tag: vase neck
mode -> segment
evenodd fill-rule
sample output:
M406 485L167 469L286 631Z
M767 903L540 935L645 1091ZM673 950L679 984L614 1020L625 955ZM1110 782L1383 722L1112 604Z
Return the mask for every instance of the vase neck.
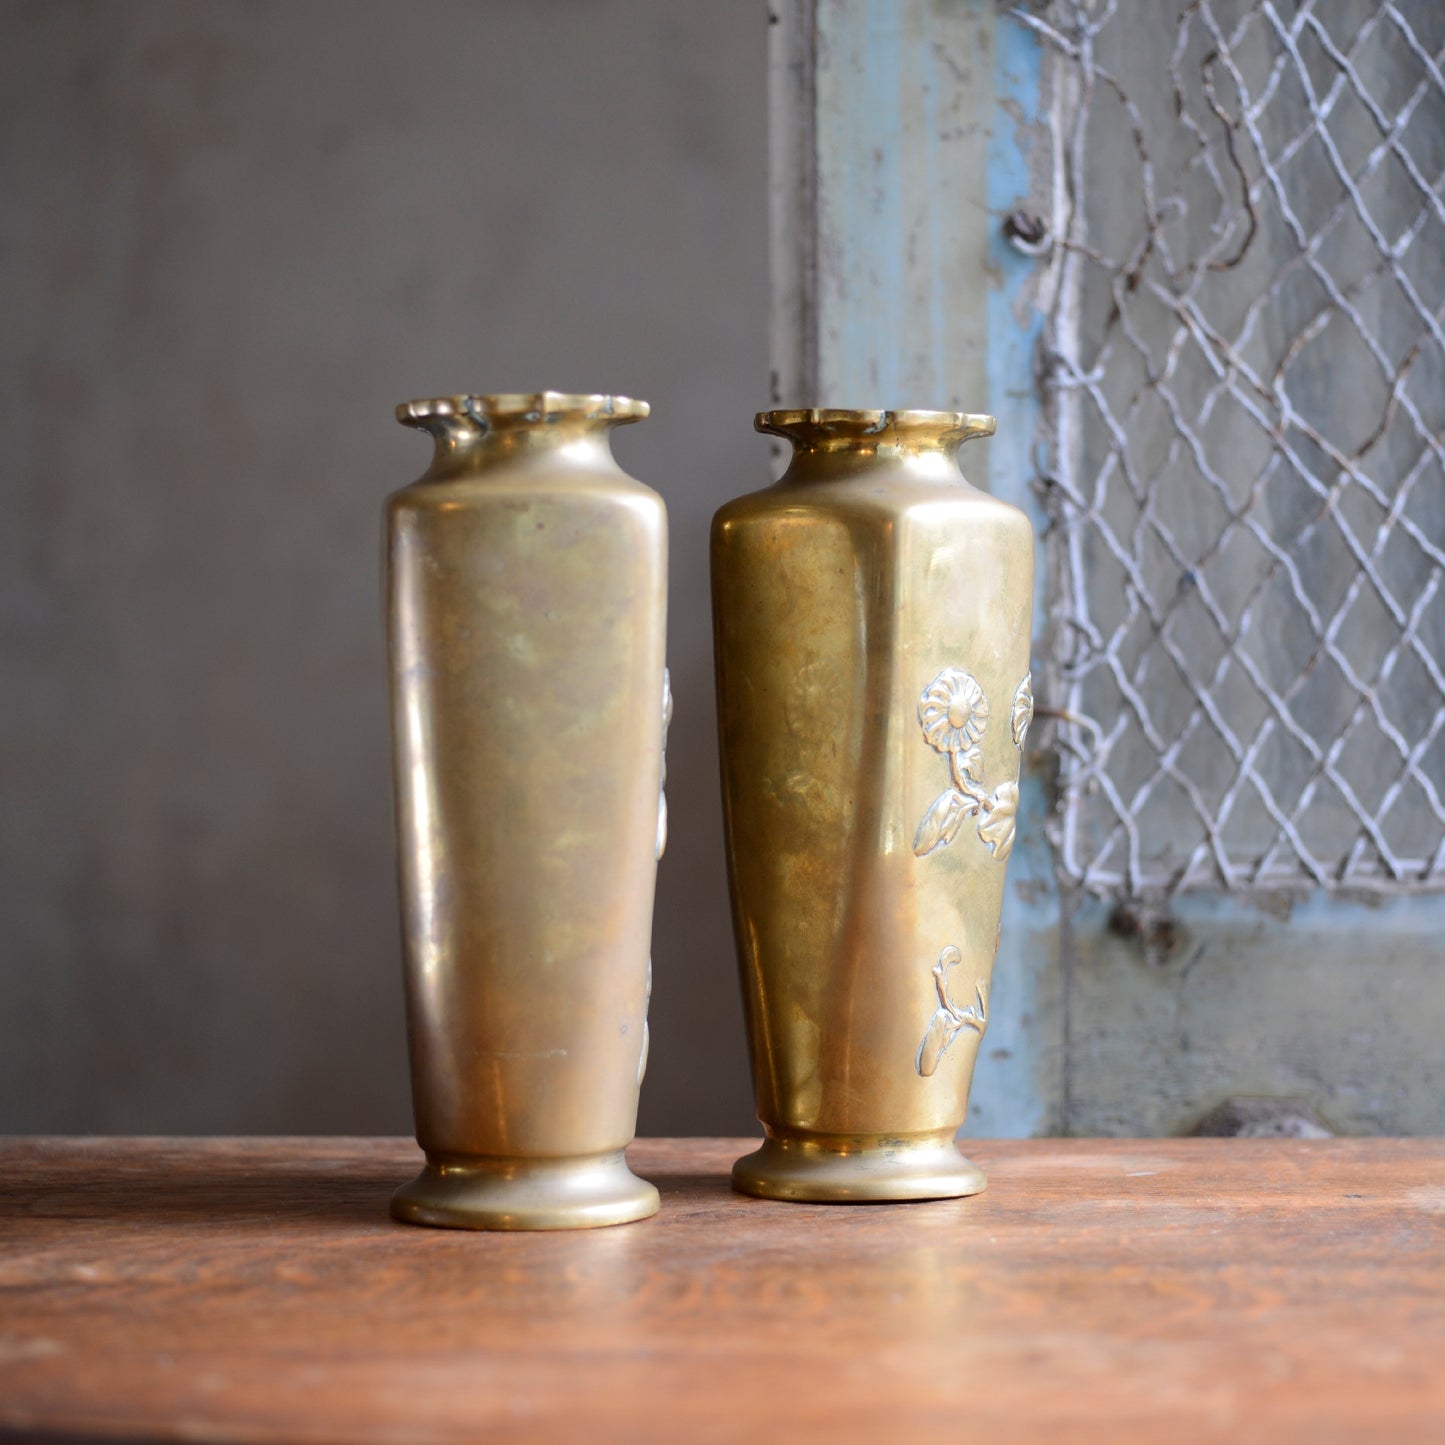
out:
M613 427L646 418L650 409L648 403L617 395L544 393L469 395L422 399L397 406L397 421L432 435L435 445L431 474L484 465L488 460L534 453L581 449L611 461L609 437Z
M755 419L756 430L790 440L796 457L840 455L857 457L884 456L905 460L916 457L931 470L940 459L951 463L964 440L992 435L996 424L991 416L945 411L899 410L789 409L759 413Z

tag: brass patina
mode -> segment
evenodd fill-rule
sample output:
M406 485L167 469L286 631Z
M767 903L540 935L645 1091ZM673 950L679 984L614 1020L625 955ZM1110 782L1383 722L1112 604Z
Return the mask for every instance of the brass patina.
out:
M1021 754L1033 707L1029 673L1033 537L1025 515L968 485L956 466L960 442L993 433L993 418L943 412L810 410L761 413L756 426L793 442L793 462L777 485L727 504L713 521L712 552L715 646L729 872L758 1111L767 1139L733 1169L741 1191L792 1201L896 1200L964 1195L983 1188L985 1176L955 1148L988 1009L1007 857L1013 845Z
M392 1213L409 1222L466 1228L559 1229L624 1223L656 1212L658 1191L629 1172L623 1151L633 1137L647 1042L651 924L657 856L661 854L660 781L665 707L666 517L660 497L622 472L610 453L610 428L648 416L647 403L620 397L548 393L421 400L398 407L398 419L433 436L436 452L426 475L387 500L387 609L404 960L415 1124L427 1167L393 1197Z

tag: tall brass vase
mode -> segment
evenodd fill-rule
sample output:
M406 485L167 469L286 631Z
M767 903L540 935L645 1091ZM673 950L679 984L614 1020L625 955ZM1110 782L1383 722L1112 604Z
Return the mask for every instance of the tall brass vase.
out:
M660 830L660 773L663 742L666 521L661 498L620 471L610 452L609 429L648 415L646 402L551 393L423 400L398 407L400 421L432 434L436 451L426 474L387 500L387 612L404 959L415 1126L427 1167L393 1196L392 1213L408 1222L465 1228L558 1229L626 1223L657 1211L657 1189L630 1173L622 1152L634 1136L640 1082L646 1061L650 931Z
M1032 531L1024 514L970 487L956 466L960 442L993 433L993 418L952 413L817 410L765 412L756 427L792 441L792 464L777 485L731 502L716 515L711 536L715 642L729 873L762 1145L733 1168L739 1190L775 1199L829 1201L941 1198L978 1192L985 1178L955 1147L984 1030L1008 856L1013 843L1022 745L1032 713L1029 667Z

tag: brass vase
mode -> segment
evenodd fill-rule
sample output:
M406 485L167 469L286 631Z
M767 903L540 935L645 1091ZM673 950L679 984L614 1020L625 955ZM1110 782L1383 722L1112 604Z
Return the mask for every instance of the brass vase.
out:
M1013 845L1021 754L1032 711L1029 669L1033 538L1025 515L968 485L957 468L959 444L994 432L993 418L945 412L798 410L761 413L756 427L793 443L792 463L778 484L725 505L712 524L712 568L719 717L730 886L763 1147L734 1166L735 1187L771 1199L826 1201L928 1199L975 1193L986 1180L955 1146L984 1029L1008 855Z
M434 437L434 456L425 475L387 500L387 617L405 979L416 1136L428 1159L422 1174L395 1194L391 1212L407 1222L465 1228L556 1229L618 1224L655 1213L658 1191L630 1173L623 1152L632 1139L648 1043L649 953L656 861L661 852L660 779L665 707L666 517L660 497L620 471L610 452L610 428L648 416L646 403L625 398L550 393L427 399L398 407L399 420Z

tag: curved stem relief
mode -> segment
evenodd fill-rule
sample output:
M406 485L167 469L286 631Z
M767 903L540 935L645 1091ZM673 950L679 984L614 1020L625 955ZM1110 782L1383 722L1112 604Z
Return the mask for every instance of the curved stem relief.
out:
M935 1072L941 1059L956 1038L966 1029L972 1029L982 1036L987 1026L987 1007L982 984L975 985L975 1002L961 1009L952 999L948 987L948 972L962 960L961 950L951 945L943 949L932 969L939 1005L921 1042L915 1062L916 1070L921 1077L929 1077Z

